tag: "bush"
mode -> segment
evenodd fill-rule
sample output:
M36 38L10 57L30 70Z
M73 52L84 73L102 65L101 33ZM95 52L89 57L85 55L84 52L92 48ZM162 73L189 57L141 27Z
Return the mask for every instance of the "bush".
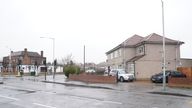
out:
M64 66L64 73L66 77L69 77L69 74L79 74L80 72L80 68L78 66L72 65L66 65L68 66Z

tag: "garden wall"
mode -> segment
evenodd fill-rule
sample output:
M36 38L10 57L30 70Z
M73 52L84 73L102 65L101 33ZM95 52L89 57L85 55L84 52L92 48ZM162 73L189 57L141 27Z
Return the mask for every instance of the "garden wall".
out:
M192 88L192 79L190 78L169 78L168 85L168 86L173 87L183 87Z
M100 75L88 74L78 74L80 75L72 74L74 75L70 74L69 76L69 80L80 81L91 83L111 83L112 84L117 83L116 77L114 76L104 76Z
M177 70L183 73L188 77L186 78L191 78L192 80L192 67L178 67Z

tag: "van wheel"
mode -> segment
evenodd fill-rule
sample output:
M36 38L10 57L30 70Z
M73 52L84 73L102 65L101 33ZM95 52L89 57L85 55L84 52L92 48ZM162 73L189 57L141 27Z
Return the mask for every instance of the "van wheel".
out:
M124 78L122 77L120 77L120 82L124 82Z

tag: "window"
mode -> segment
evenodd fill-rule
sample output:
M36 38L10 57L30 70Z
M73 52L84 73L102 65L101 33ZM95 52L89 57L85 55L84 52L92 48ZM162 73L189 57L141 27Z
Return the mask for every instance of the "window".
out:
M122 53L120 48L119 50L117 50L108 55L108 59L111 59L120 57L122 54Z
M111 55L111 59L113 59L113 53L109 54Z
M137 49L137 54L144 54L144 46L139 46Z
M111 53L114 55L112 55L114 59L115 57L115 52Z
M122 50L120 48L119 53L121 57L122 55Z
M144 51L143 48L144 47L139 47L139 53L142 53Z
M122 56L121 55L121 49L119 49L118 52L118 57Z
M115 58L119 57L118 56L118 51L115 51Z
M111 54L108 54L108 59L111 59Z

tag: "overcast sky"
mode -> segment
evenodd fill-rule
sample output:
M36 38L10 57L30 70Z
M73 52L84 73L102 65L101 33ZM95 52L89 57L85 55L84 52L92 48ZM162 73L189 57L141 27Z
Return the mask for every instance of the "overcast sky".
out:
M79 62L83 62L83 46L86 45L86 61L98 63L106 60L105 52L111 49L125 40L135 34L146 36L152 33L162 34L161 0L0 0L0 57L6 56L11 50L16 51L20 51L26 48L30 51L40 52L42 49L49 62L53 57L52 48L53 44L51 39L43 39L39 37L51 37L55 38L55 58L60 59L65 57L70 54L72 54L75 61ZM176 40L184 41L186 43L181 48L181 57L188 58L192 58L192 11L192 0L164 0L165 10L165 33L166 37Z

